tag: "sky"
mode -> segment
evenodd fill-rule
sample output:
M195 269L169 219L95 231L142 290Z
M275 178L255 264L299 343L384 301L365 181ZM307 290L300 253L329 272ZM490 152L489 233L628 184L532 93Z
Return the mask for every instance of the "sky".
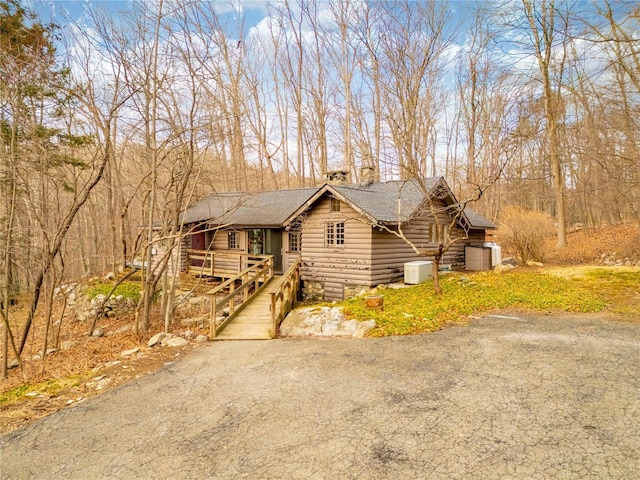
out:
M97 6L110 12L117 16L118 12L130 10L135 2L139 2L142 0L25 0L24 3L29 6L40 18L44 23L52 21L62 26L67 22L65 20L67 16L74 20L80 19L87 8ZM265 17L267 7L269 3L267 0L238 0L245 14L245 19L248 27L254 26ZM230 1L218 1L221 10L229 10L233 7ZM157 3L158 0L151 0Z
M90 29L89 22L82 22L83 14L87 9L97 7L117 18L120 11L131 11L144 2L151 5L157 5L160 0L22 0L24 4L36 13L43 22L52 22L64 28L69 20L78 25L87 25ZM270 3L266 0L220 0L212 2L220 13L232 14L236 11L242 11L243 15L245 35L250 35L253 27L263 26L270 13ZM536 64L535 58L530 51L511 38L507 42L503 36L496 54L505 64L509 64L522 77L535 74ZM469 0L451 0L448 6L456 20L469 19L465 6L470 5ZM450 57L465 47L465 36L467 29L459 27L454 43L450 47ZM454 93L456 63L452 61L447 64L445 81ZM573 4L576 12L584 8L593 8L592 3L585 0L576 0ZM453 118L455 104L449 100L446 109L446 118ZM188 0L164 0L163 12L169 11L175 2ZM592 62L596 69L600 67L595 58ZM504 0L520 5L520 0ZM271 5L277 4L278 0L272 0ZM189 0L196 3L204 0ZM326 0L316 0L326 4ZM290 2L295 6L296 0ZM291 146L290 150L294 150L295 146ZM366 3L370 0L360 0ZM499 0L484 0L495 2ZM259 27L253 31L260 31Z
M76 19L80 18L85 8L91 4L98 4L107 9L115 11L129 8L132 2L128 0L104 0L100 1L80 0L31 0L24 3L31 6L35 13L45 22L54 21L63 24L63 18L66 13L72 18Z

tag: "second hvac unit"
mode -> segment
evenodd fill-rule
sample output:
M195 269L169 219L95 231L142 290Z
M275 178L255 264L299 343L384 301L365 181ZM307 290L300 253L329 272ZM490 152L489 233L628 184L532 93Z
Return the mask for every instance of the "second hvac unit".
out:
M488 247L476 246L465 246L465 269L469 271L482 271L491 269L492 250Z
M404 264L404 283L417 285L426 281L432 277L432 261L412 261Z
M483 245L486 247L491 248L491 268L493 268L500 264L502 260L501 255L501 247L493 242L485 242Z

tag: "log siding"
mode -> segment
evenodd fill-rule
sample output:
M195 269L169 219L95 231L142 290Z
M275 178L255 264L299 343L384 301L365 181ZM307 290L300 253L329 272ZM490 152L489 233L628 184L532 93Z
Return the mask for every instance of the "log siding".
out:
M325 185L312 194L306 193L301 201L284 220L259 227L281 236L282 243L265 240L265 248L278 256L282 254L282 269L285 270L299 258L301 259L301 279L308 287L309 297L328 300L341 300L363 287L370 287L403 279L405 263L419 259L428 260L433 258L418 255L407 242L390 231L399 228L392 224L398 200L392 182L388 182L359 193ZM407 195L411 212L419 211L411 220L402 225L402 233L420 250L436 250L434 223L430 209L425 207L420 212L414 196ZM260 220L254 220L249 223L227 223L238 228L227 228L207 232L203 243L213 251L224 252L247 252L249 245L249 228L245 225L261 225ZM491 223L479 221L475 230L467 231L456 225L449 236L460 239L444 254L441 264L455 268L464 266L464 253L466 245L481 245L485 240L486 228L491 228ZM451 221L444 206L455 199L447 197L445 201L433 198L439 217L439 224L445 225ZM290 251L289 230L300 232L299 251ZM263 196L291 208L282 198L281 192L266 192ZM238 232L237 249L229 250L229 231ZM184 252L187 242L179 249ZM376 221L385 222L379 226Z
M387 283L403 279L404 273L404 263L417 260L432 260L433 257L420 256L401 238L384 230L380 231L376 230L373 237L372 246L372 286L383 283ZM402 234L420 250L433 250L438 248L437 243L430 242L430 227L434 224L431 212L425 209L422 213L402 226ZM441 264L454 266L464 263L464 245L467 241L457 241L444 255ZM440 201L434 200L436 209L440 211L438 221L444 225L451 220L446 212L441 208L445 205ZM450 233L450 238L453 239L465 236L465 232L457 226Z
M341 202L339 212L331 211L331 200L329 196L325 196L317 201L308 213L302 225L302 273L301 277L303 281L319 282L324 285L324 297L328 300L343 300L345 286L352 285L371 285L371 252L372 228L368 223L364 223L360 214L344 202ZM326 245L326 225L344 223L344 243L337 245Z
M352 286L366 286L371 287L404 279L404 263L420 259L429 260L433 258L419 256L404 240L384 229L375 227L351 207L343 202L339 214L331 204L331 200L328 196L317 201L305 218L302 229L302 281L322 283L325 300L343 300L345 290ZM459 267L464 265L464 246L481 244L484 240L484 230L471 230L468 235L462 228L456 226L451 232L451 238L460 238L443 257L441 264ZM420 249L428 250L437 248L437 244L428 242L430 227L433 223L431 213L426 211L402 226L402 233ZM327 245L327 225L344 221L344 245ZM443 209L441 223L451 221Z

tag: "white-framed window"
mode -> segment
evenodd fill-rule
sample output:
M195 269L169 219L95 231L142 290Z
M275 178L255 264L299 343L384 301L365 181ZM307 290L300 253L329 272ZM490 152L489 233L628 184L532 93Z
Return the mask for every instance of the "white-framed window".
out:
M301 232L289 232L289 252L300 252L301 246Z
M331 197L330 200L330 213L339 213L341 210L341 203L339 199Z
M239 232L228 232L228 248L229 250L240 249L240 245Z
M330 222L325 224L325 246L330 247L343 246L345 243L345 226L344 222Z

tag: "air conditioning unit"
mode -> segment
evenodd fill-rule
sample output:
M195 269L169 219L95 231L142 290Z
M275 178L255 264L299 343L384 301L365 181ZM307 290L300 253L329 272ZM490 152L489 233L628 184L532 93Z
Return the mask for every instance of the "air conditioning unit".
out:
M465 269L469 271L483 271L491 269L492 251L490 247L478 246L465 246Z
M412 261L404 264L404 283L416 285L426 281L432 277L432 261Z
M499 264L500 264L502 260L501 257L501 247L495 243L493 242L485 242L483 246L491 248L491 267L493 268Z

